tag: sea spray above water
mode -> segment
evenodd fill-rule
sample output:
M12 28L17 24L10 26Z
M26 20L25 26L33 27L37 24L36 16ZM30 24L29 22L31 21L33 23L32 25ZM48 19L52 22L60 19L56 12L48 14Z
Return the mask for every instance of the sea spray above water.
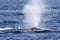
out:
M24 14L24 18L25 16L24 21L28 26L31 26L27 28L34 27L39 27L39 23L41 22L41 13L44 9L44 4L43 6L42 0L29 0L29 2L25 5L23 10Z

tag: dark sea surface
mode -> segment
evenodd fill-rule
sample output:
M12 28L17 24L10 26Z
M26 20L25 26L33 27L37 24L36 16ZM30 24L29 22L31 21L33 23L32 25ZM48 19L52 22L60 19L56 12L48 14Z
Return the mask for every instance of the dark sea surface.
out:
M44 1L43 4L44 4L46 8L41 14L42 14L41 23L40 25L43 27L48 27L53 28L51 29L55 31L53 32L47 32L35 33L31 32L30 34L30 32L24 33L17 33L9 32L5 32L1 33L0 31L0 40L60 40L60 0L42 0ZM0 28L8 28L6 27L15 28L20 28L20 27L24 28L25 26L23 25L25 25L23 21L24 19L24 13L22 13L22 11L25 5L28 1L29 0L0 0Z

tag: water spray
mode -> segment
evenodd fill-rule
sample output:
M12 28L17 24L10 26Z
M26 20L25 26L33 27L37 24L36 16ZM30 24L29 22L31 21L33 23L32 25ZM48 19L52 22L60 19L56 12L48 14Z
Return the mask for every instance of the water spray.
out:
M41 13L44 9L44 7L42 1L43 0L29 0L29 2L25 5L23 10L25 19L24 20L25 23L31 27L39 27L39 23L41 22Z

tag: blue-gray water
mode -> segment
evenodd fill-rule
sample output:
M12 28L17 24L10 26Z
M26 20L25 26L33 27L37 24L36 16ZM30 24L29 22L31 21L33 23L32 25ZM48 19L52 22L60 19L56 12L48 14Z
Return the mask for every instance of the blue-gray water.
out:
M24 6L28 1L29 0L0 0L0 27L4 28L7 27L17 28L18 27L24 27L25 24L23 23L24 17L24 13L23 15L22 10ZM46 9L45 12L42 13L42 20L41 18L42 22L41 20L41 26L46 27L51 27L53 30L60 31L60 0L44 0L44 4L46 5ZM60 40L60 32L53 32L39 33L27 33L29 32L25 33L1 33L0 31L0 40Z

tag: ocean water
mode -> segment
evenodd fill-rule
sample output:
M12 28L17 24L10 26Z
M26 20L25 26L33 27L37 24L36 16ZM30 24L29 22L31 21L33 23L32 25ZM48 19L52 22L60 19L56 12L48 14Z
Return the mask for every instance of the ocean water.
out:
M44 3L46 8L46 10L44 10L44 12L42 12L42 18L41 18L42 21L41 21L41 24L40 24L42 27L49 27L52 28L52 30L54 30L54 32L29 33L28 31L27 33L13 33L13 32L8 32L8 33L4 32L4 33L2 33L0 32L0 40L60 40L60 0L44 0ZM24 26L25 25L23 21L24 20L24 13L22 13L23 8L28 1L28 0L0 0L0 28L6 28L6 27L10 27L10 28L19 28L20 27L24 28L25 26ZM56 32L55 32L56 31Z

